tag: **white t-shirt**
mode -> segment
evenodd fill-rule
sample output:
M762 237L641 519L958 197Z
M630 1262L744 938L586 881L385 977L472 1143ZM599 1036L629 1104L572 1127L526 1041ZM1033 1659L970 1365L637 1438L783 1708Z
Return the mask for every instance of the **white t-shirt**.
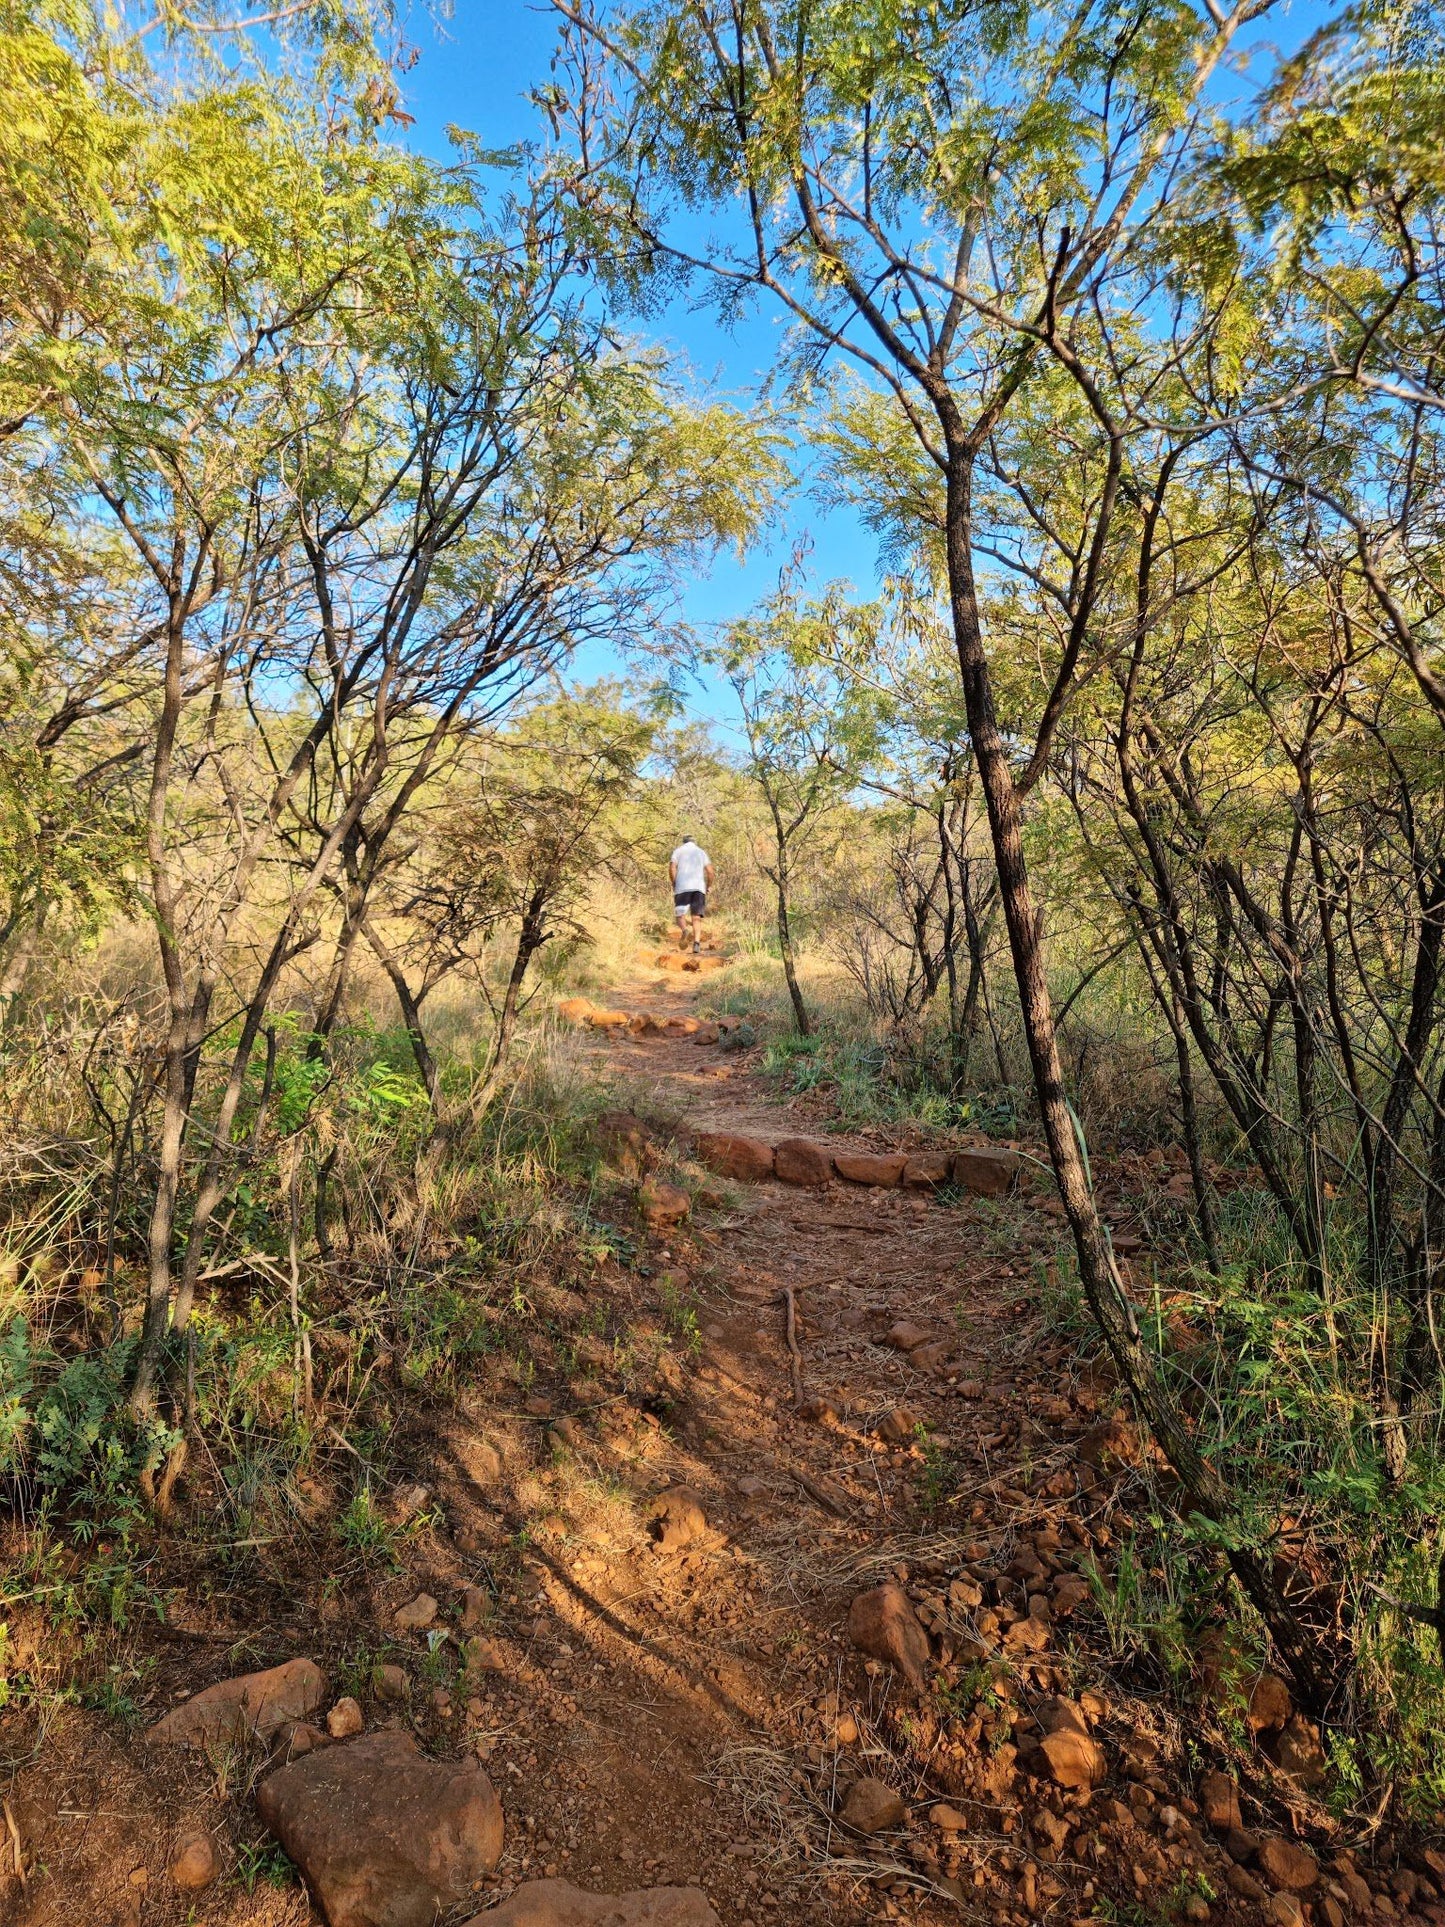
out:
M674 892L678 895L706 889L706 870L710 862L708 854L694 842L689 841L678 846L672 853L671 861L675 868Z

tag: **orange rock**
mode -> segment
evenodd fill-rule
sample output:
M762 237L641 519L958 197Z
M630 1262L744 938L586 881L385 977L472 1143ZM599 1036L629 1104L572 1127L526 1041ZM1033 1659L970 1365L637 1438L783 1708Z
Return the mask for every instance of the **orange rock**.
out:
M848 1634L854 1645L868 1656L885 1661L896 1668L916 1688L921 1690L926 1681L929 1652L928 1638L905 1591L896 1582L888 1582L856 1597L850 1606L847 1623Z
M906 1158L901 1155L841 1151L834 1153L833 1164L837 1175L848 1182L879 1187L895 1187L902 1181Z
M687 1194L678 1188L655 1179L649 1179L638 1188L638 1204L645 1223L653 1230L671 1229L689 1216L691 1205Z
M557 1015L562 1021L576 1025L585 1025L592 1019L596 1008L588 998L577 996L562 1001L557 1007Z
M693 1141L694 1156L710 1170L723 1176L746 1182L757 1182L772 1176L774 1169L774 1154L771 1146L758 1139L730 1133L704 1132L696 1135Z
M1229 1775L1219 1771L1211 1771L1203 1775L1199 1783L1200 1807L1207 1824L1216 1831L1223 1833L1243 1826L1237 1785Z
M1275 1891L1306 1892L1316 1883L1319 1873L1318 1864L1313 1854L1300 1844L1280 1838L1269 1838L1261 1841L1257 1855L1258 1865Z
M605 1029L627 1029L631 1020L628 1012L619 1010L594 1010L586 1021L594 1028Z
M774 1150L774 1165L776 1176L785 1183L800 1186L813 1187L825 1185L832 1176L832 1157L826 1146L805 1138L790 1138L780 1141Z
M1247 1724L1256 1733L1275 1728L1283 1728L1289 1720L1293 1709L1290 1694L1285 1682L1271 1672L1265 1671L1258 1676L1251 1691L1246 1717Z

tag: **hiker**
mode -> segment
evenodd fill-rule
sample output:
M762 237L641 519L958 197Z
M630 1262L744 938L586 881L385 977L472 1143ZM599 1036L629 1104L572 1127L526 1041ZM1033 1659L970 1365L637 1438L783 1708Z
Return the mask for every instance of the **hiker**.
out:
M669 874L674 894L675 912L678 924L678 948L686 949L690 918L693 954L701 952L701 927L705 910L706 894L713 881L714 873L710 858L690 835L686 835L672 853L669 865Z

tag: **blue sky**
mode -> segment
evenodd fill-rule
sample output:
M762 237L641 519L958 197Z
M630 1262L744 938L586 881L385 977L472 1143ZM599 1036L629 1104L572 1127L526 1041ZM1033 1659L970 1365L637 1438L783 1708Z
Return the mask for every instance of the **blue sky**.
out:
M455 16L438 30L420 10L413 17L413 36L421 58L403 81L407 111L417 117L408 139L428 152L445 153L447 125L460 125L490 145L505 146L537 137L539 123L527 97L528 89L546 77L554 36L552 8L522 0L455 0ZM720 556L711 572L688 587L685 617L701 629L744 613L776 586L779 569L789 561L796 538L805 533L812 542L811 565L819 580L845 577L866 597L875 583L876 544L845 511L823 515L801 490L770 542L753 550L741 565L733 552ZM767 378L783 325L780 314L765 305L735 337L719 326L714 316L677 303L662 323L649 324L645 338L663 344L708 390L745 407ZM734 712L729 691L705 684L696 688L694 708L726 725ZM617 664L591 652L575 669L587 680L616 670Z

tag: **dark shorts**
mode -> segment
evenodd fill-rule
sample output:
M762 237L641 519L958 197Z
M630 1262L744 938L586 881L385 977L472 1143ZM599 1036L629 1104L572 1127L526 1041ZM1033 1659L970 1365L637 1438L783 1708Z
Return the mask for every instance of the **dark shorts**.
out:
M700 918L704 916L705 910L706 893L702 889L675 894L675 911L686 912Z

